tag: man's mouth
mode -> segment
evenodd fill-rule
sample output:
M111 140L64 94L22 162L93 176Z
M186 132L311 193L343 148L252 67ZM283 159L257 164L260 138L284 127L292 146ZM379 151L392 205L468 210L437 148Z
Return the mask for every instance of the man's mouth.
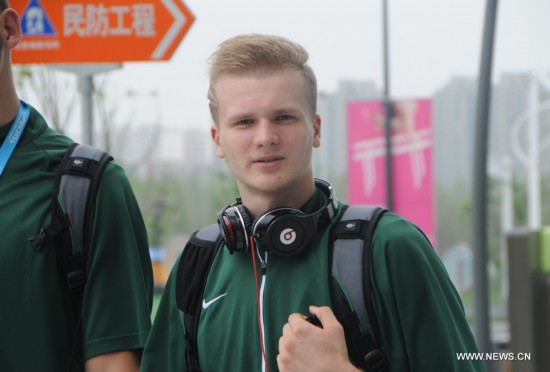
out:
M281 156L270 156L268 157L263 157L255 160L254 162L257 163L269 163L281 160L284 158Z
M255 160L255 163L270 163L276 161L281 160L284 158L281 156L272 156L268 157L262 158Z

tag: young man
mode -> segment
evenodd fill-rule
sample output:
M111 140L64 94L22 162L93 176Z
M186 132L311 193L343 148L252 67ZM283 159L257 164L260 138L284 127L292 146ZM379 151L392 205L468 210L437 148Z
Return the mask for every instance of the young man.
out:
M202 301L195 354L202 371L358 371L358 366L351 364L342 327L331 310L329 286L329 231L344 210L344 204L336 202L329 186L324 181L314 180L311 161L312 150L320 145L321 119L316 113L317 88L314 73L307 64L308 54L302 47L279 36L242 35L224 41L211 58L209 101L214 124L210 130L219 157L225 160L238 185L240 196L237 203L220 211L218 221L224 240L210 267ZM476 352L476 346L466 320L461 302L441 262L424 236L416 227L393 213L386 213L379 222L373 237L372 291L374 307L380 330L380 342L391 371L479 371L483 368L480 362L458 362L455 352ZM143 357L143 371L181 371L190 370L180 311L176 303L177 281L193 273L178 272L178 261L167 284ZM277 218L287 218L300 224L298 220L311 222L304 235L298 228L279 230L272 225ZM322 329L305 320L312 313L318 318ZM188 244L184 251L194 248Z
M0 0L0 146L0 288L1 304L0 309L0 369L6 371L138 371L141 353L150 329L150 311L152 303L152 272L144 223L137 203L128 180L122 168L113 161L109 162L102 175L91 220L90 247L87 257L87 281L82 296L82 307L78 310L64 278L60 278L56 257L57 246L51 241L43 245L41 251L32 246L28 239L38 234L52 220L51 201L54 181L59 163L73 141L49 128L44 119L34 108L19 100L14 85L11 62L11 53L22 37L20 17L14 9L9 8L6 0Z

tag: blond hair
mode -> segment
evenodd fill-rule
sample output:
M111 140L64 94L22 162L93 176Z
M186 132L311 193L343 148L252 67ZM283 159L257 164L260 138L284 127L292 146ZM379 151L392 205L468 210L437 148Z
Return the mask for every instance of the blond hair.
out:
M208 94L209 106L213 121L217 123L218 100L216 96L215 87L220 78L226 75L259 75L290 70L296 70L301 72L306 83L308 100L312 115L316 114L317 96L317 84L315 74L307 62L310 54L300 45L280 36L253 34L246 34L233 37L222 42L209 59L210 65L210 84Z

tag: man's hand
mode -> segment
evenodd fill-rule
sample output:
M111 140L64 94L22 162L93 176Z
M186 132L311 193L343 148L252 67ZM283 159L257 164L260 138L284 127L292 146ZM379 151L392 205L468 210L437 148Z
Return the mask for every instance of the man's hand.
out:
M360 371L349 361L343 328L329 307L322 307L310 306L309 311L317 317L322 324L322 328L309 323L304 315L295 313L290 315L288 321L283 328L283 334L279 341L279 354L277 358L278 367L281 372L295 371L300 372L312 371L316 372L325 371Z

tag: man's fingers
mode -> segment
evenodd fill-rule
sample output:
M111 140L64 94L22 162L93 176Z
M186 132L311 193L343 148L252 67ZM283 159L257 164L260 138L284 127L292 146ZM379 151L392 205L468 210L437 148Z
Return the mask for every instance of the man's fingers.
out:
M337 320L331 308L327 306L318 307L316 306L310 306L309 311L314 315L324 324L324 321L332 322L337 321Z
M327 306L318 307L316 306L310 306L309 311L318 318L322 325L324 329L331 328L335 329L338 328L343 329L341 325L335 316L331 308Z

